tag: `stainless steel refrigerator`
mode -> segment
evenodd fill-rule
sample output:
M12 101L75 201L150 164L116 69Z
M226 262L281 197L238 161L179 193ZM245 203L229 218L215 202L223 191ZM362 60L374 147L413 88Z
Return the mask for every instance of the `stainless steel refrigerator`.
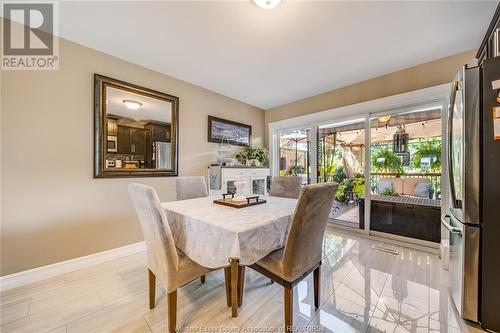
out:
M453 82L448 115L448 168L450 192L450 206L448 214L442 217L442 224L448 229L450 242L450 290L453 301L461 316L465 319L481 323L486 328L500 332L500 171L500 140L495 140L494 129L493 108L500 105L497 99L499 91L493 89L492 82L500 79L500 57L483 61L481 66L470 68L466 66L461 70Z
M154 142L153 145L153 164L156 170L157 169L171 169L171 145L170 143L162 142Z

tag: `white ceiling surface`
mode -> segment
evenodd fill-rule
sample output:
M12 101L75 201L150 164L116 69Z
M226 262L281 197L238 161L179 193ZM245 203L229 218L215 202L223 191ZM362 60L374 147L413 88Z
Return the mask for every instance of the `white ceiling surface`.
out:
M66 1L60 3L60 34L65 38L189 82L258 107L267 109L418 64L478 47L494 12L497 1L433 1L375 2L298 1L286 0L272 10L260 9L249 0L237 1L109 1Z
M114 88L108 87L106 91L107 97L107 114L119 116L136 120L152 120L165 122L169 123L171 118L172 105L169 102L163 101L145 96L123 91ZM123 100L132 100L143 104L141 107L135 110L130 109L125 106Z

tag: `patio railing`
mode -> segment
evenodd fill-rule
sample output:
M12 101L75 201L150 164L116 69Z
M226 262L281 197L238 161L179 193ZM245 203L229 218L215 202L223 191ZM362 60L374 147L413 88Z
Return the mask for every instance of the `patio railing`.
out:
M380 178L394 178L394 177L403 179L408 178L426 178L431 180L432 186L434 192L436 193L441 192L441 173L408 173L404 174L390 173L371 173L370 185L372 189L375 189L377 183Z

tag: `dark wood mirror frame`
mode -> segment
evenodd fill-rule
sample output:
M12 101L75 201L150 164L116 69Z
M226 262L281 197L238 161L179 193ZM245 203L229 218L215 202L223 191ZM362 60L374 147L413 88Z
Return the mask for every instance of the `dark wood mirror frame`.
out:
M178 176L178 149L179 127L178 122L179 102L179 98L174 96L147 88L139 86L98 74L94 74L94 178L110 178L133 177L153 177ZM153 169L149 168L139 169L121 169L107 170L105 164L107 148L106 119L106 86L156 99L171 103L172 107L171 114L171 130L170 134L172 165L172 169Z

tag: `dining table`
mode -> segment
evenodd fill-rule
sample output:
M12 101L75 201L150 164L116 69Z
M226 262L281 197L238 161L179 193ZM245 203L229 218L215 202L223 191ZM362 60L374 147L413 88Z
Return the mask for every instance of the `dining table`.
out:
M214 203L214 197L206 197L162 203L176 247L192 260L202 266L215 269L224 267L226 284L227 305L231 306L232 316L236 318L243 299L244 277L245 266L252 265L273 251L279 249L284 246L291 220L297 203L297 199L269 196L264 196L265 203L243 208L236 208Z

